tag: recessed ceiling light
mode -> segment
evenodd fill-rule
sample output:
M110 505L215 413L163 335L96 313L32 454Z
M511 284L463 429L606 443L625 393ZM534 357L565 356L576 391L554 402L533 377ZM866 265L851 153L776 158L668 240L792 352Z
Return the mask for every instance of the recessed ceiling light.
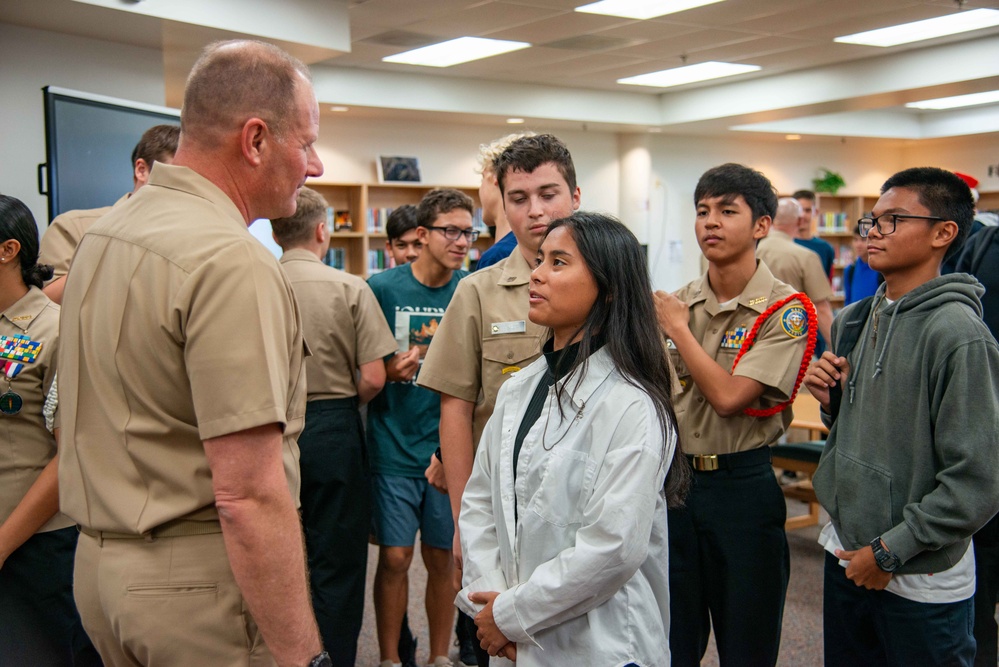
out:
M886 47L926 40L948 35L987 28L999 25L999 10L991 9L976 9L968 11L962 11L940 17L912 22L835 38L834 42L858 44L882 47Z
M343 106L331 106L329 111L341 113L347 112L349 111L349 107Z
M999 90L978 93L947 97L907 103L905 106L911 108L935 110L939 110L996 103L999 102Z
M603 0L574 8L579 12L637 19L642 20L683 11L697 7L716 3L724 0Z
M785 139L789 141L798 141L802 138L800 134L787 134L786 136L785 134Z
M512 124L521 124L525 123L525 119L521 118L508 118L505 123Z
M641 85L655 87L670 87L695 82L725 77L760 70L759 66L708 61L707 62L618 79L617 83L633 85Z
M530 43L472 37L459 38L419 48L383 58L384 62L409 64L433 67L445 67L489 57L529 47Z

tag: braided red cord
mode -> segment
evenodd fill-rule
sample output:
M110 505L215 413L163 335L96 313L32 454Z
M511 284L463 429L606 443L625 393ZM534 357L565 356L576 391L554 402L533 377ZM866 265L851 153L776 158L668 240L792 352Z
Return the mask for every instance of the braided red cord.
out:
M746 408L743 412L749 416L760 417L769 417L780 413L792 404L802 382L815 349L817 338L817 318L813 304L804 293L799 292L777 302L768 307L755 321L749 333L742 344L733 363L732 373L742 357L752 346L762 324L775 312L793 300L800 300L806 312L808 327L806 347L793 389L789 400L767 409Z

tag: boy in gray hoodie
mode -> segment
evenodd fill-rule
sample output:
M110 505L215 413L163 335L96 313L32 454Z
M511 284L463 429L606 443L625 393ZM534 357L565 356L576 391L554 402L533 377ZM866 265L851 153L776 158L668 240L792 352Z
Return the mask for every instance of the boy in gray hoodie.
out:
M999 510L999 347L981 319L982 285L966 274L939 275L942 261L959 251L971 225L974 205L968 186L951 172L930 167L902 171L887 180L871 215L859 221L861 234L867 238L870 265L886 278L871 302L847 306L832 325L833 348L811 365L803 381L820 403L831 430L813 482L818 499L832 518L818 540L826 549L824 604L825 665L971 665L976 651L972 628L975 569L970 537ZM851 350L844 350L845 332L852 328L861 330Z

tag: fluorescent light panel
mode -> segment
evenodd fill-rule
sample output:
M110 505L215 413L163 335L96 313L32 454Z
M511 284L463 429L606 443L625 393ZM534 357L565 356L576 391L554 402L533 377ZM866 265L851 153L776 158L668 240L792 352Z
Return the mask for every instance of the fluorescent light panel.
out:
M944 36L992 27L999 25L999 10L991 9L977 9L968 11L962 11L941 17L913 22L854 34L835 38L834 42L858 44L882 47L886 47L926 40Z
M578 12L606 15L643 20L686 10L723 1L724 0L603 0L578 7L574 10Z
M447 67L522 49L529 47L530 43L472 37L462 37L444 42L423 47L383 58L384 62L409 64L433 67Z
M940 110L996 103L999 103L999 90L978 93L947 97L907 103L905 106L909 108L932 110Z
M759 66L708 61L703 63L665 70L619 79L617 83L632 85L641 85L655 87L669 87L741 74L761 70Z

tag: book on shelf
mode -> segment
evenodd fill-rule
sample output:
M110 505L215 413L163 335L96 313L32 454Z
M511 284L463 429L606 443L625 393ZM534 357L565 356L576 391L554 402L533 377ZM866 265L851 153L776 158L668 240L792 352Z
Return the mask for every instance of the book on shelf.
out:
M368 233L385 233L387 219L394 209L392 208L383 208L371 207L367 209L367 229Z
M346 262L346 253L344 248L334 247L330 247L327 252L323 260L326 265L331 266L340 270L345 270Z
M817 222L817 231L821 233L829 234L846 233L851 233L851 224L848 218L848 214L844 212L825 212L820 215Z
M327 226L334 231L351 231L353 226L349 210L336 210L332 207L327 207L326 214Z
M368 252L368 274L372 275L391 267L388 264L388 259L386 256L386 251L382 249L370 249Z

